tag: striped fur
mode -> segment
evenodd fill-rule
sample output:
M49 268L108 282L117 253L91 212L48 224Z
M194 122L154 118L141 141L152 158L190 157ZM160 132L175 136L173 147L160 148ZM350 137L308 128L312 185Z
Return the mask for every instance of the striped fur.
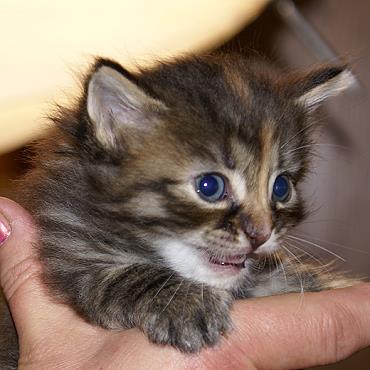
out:
M344 68L325 66L302 76L280 76L272 69L238 55L213 55L160 63L155 68L131 74L115 62L99 58L86 76L82 95L71 107L59 109L52 117L53 126L47 136L35 145L31 171L23 179L19 198L34 216L41 230L40 258L44 267L44 281L53 295L70 305L89 322L111 329L139 327L156 343L170 344L186 352L197 352L204 346L217 344L219 336L231 329L229 310L232 300L236 298L301 290L298 280L291 279L287 290L278 283L274 289L263 269L257 269L255 259L248 259L238 274L212 269L206 256L249 254L252 250L249 234L267 230L272 235L254 254L263 259L276 252L283 236L305 216L305 208L297 186L305 176L310 159L311 131L316 127L312 114L315 103L340 90L335 83L341 79ZM210 203L200 198L194 188L194 178L208 172L223 174L227 179L228 195L220 202ZM292 188L290 200L280 204L272 199L272 184L279 173L288 173ZM315 272L302 289L318 290L330 285L324 281L320 284ZM276 281L282 281L282 271L275 269Z

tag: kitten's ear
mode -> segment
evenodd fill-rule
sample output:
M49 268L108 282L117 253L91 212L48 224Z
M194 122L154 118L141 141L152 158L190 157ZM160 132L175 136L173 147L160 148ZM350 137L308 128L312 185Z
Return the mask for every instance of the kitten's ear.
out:
M306 74L305 76L292 79L289 84L289 95L295 99L299 104L303 105L306 109L311 111L317 108L325 99L338 94L355 83L355 79L351 71L343 66L323 66Z
M99 60L96 64L88 80L87 87L87 112L90 120L93 125L93 129L97 140L107 149L113 149L117 146L120 137L123 137L126 130L130 128L142 128L150 124L150 115L166 107L161 102L149 96L135 84L133 76L131 79L130 74L119 65L109 60Z

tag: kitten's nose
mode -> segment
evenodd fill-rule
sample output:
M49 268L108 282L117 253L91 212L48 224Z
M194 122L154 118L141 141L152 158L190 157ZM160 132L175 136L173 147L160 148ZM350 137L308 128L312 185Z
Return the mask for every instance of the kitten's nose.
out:
M246 233L247 236L251 244L252 249L255 250L269 239L271 235L271 231L267 231L269 232L259 232L251 234Z
M261 221L258 225L247 215L240 215L241 225L244 232L250 242L252 249L255 250L260 246L266 242L270 237L272 232L270 223L266 220Z

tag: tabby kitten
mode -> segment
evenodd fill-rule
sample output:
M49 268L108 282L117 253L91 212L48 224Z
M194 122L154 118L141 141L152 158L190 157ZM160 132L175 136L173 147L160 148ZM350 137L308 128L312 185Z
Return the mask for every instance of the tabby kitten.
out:
M286 259L286 274L268 261L279 253L279 245L286 232L302 220L305 212L298 185L305 176L310 159L311 132L314 128L313 112L327 97L337 94L352 83L352 74L342 66L322 66L303 75L279 75L270 67L239 55L212 55L160 63L154 68L132 74L113 61L99 58L86 77L82 96L74 107L61 109L53 118L54 126L46 137L37 144L32 169L23 180L22 199L35 218L41 231L40 257L44 268L44 282L62 301L70 305L88 322L110 329L139 328L155 343L170 344L185 352L195 352L206 346L213 346L231 327L229 311L233 299L304 290L319 290L339 285L346 285L346 281L337 281L335 276L324 276L314 267L301 265Z

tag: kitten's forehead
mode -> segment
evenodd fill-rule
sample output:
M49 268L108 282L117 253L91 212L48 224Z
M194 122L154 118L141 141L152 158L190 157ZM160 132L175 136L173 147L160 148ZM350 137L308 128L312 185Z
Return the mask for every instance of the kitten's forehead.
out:
M241 175L245 183L245 194L238 194L238 201L242 203L246 202L251 205L251 196L253 193L253 198L260 208L267 210L269 206L268 201L268 189L271 176L276 170L279 165L278 149L279 147L275 132L276 128L274 124L270 122L265 122L255 134L254 141L254 145L247 145L240 137L234 136L229 139L230 156L235 164L234 170Z
M192 135L193 139L200 137L209 141L212 134L212 141L218 141L220 146L226 137L233 135L239 137L247 144L255 142L259 138L261 129L268 121L272 125L279 126L281 139L287 133L300 128L299 122L295 125L298 116L302 116L303 112L293 101L288 101L281 92L271 67L261 67L261 63L255 63L236 56L218 59L214 58L209 58L192 59L172 65L164 66L146 75L142 82L170 107L170 114L175 114L176 119L180 119L177 126L170 115L170 127L176 129L180 135Z
M271 73L261 71L261 67L249 62L242 58L223 58L220 62L216 59L201 58L189 60L171 65L164 65L145 76L141 83L152 90L169 108L163 125L154 141L159 140L160 144L155 146L160 151L152 155L161 157L166 162L172 162L163 158L171 156L174 162L181 162L181 168L186 171L195 164L200 163L198 170L204 172L221 169L235 170L245 179L249 188L256 190L262 183L265 188L268 177L280 167L289 167L295 163L297 171L301 166L301 158L295 153L288 153L293 148L305 145L305 132L301 130L306 125L304 112L280 95Z

